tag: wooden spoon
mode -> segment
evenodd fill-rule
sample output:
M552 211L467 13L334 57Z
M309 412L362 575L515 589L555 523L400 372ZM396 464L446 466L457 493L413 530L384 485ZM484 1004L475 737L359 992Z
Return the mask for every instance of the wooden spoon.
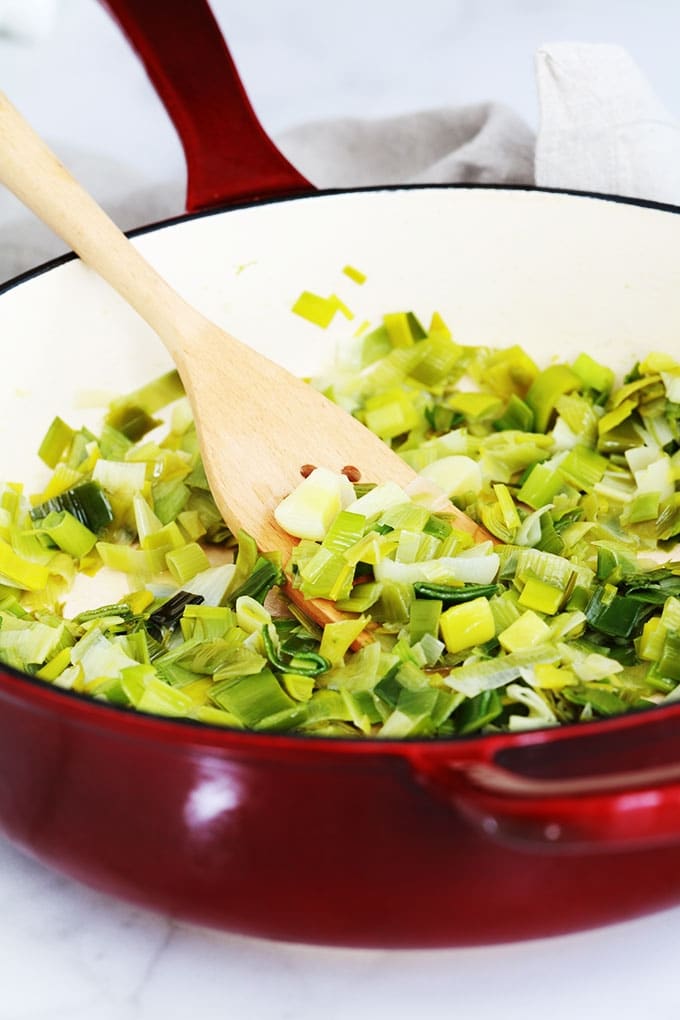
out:
M356 468L367 483L392 480L405 487L417 477L410 467L362 424L310 386L220 329L181 298L144 258L93 199L70 174L7 99L0 92L0 180L130 304L159 336L174 360L194 412L205 469L216 503L232 531L244 528L264 551L281 550L286 563L294 541L278 527L273 517L274 507L301 481L300 466L310 464L339 472L348 465ZM322 623L339 615L331 603L316 600L303 603L306 613ZM452 506L456 526L471 533L478 540L487 540L489 533ZM289 595L301 602L300 594L289 585Z

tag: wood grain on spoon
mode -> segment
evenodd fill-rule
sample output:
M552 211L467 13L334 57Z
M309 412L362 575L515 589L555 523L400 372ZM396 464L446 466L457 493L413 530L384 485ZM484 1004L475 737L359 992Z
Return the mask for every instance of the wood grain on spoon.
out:
M310 386L220 329L180 297L145 259L71 174L0 92L0 180L133 307L162 340L176 364L194 412L205 469L215 501L231 530L247 530L263 551L281 551L286 563L294 541L274 522L273 509L300 482L300 466L310 463L339 472L348 464L357 467L364 482L394 481L405 487L417 477L410 467L362 424ZM304 604L305 611L320 623L341 615L330 602L316 600ZM452 506L456 526L471 533L478 540L488 539L488 533ZM289 587L289 594L300 603L300 594Z

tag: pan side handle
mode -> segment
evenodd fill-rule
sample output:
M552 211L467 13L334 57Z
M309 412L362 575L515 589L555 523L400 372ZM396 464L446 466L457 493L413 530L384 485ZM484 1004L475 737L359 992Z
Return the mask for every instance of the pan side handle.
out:
M196 211L228 202L237 203L259 198L310 193L315 189L286 159L267 135L254 112L219 27L206 0L99 0L119 25L141 60L180 137L187 165L187 211Z
M409 758L419 783L450 805L489 838L530 852L588 853L635 850L680 844L680 705L663 710L623 716L602 726L582 724L568 729L508 735L462 743L454 753L442 746L413 748Z

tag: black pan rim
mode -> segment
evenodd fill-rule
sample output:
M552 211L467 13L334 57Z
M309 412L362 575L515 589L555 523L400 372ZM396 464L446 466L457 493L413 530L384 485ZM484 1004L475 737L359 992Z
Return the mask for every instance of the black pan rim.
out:
M680 206L647 199L574 189L530 185L476 182L468 183L456 182L450 183L396 184L367 186L352 188L321 189L305 194L256 197L246 201L222 203L213 207L179 214L126 231L126 237L133 238L186 222L249 208L345 195L409 191L415 192L432 190L449 191L493 191L572 196L578 198L603 201L674 214L680 214ZM20 285L79 258L74 252L67 252L28 270L0 284L0 296Z

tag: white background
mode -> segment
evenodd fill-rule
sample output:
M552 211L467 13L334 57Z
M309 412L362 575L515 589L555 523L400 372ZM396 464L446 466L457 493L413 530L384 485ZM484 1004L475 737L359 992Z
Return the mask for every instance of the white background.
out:
M571 1020L575 1017L674 1020L680 1015L680 981L677 964L680 910L584 934L514 946L430 952L345 951L280 945L195 929L123 905L52 874L0 840L0 1020L144 1020L184 1018L308 1018L447 1017ZM680 116L680 77L677 72L680 5L672 0L432 0L345 0L339 4L315 0L214 0L213 4L264 126L273 134L306 120L340 115L377 116L500 98L536 127L532 55L540 43L561 40L616 42L627 47L669 108ZM43 37L32 42L0 37L0 85L103 201L118 211L122 226L131 227L181 210L183 190L182 154L171 126L119 32L93 0L57 0L55 23ZM13 200L0 200L0 249L21 269L58 250L57 244L38 232Z
M492 100L506 102L535 130L538 119L532 54L542 43L558 41L608 42L625 46L670 110L680 119L680 76L677 72L677 41L680 37L680 4L671 0L435 0L283 0L214 0L212 6L227 38L256 111L271 135L307 121L344 115L373 118L433 107L447 107ZM0 25L4 7L55 9L56 17L42 38L26 41L0 37L0 86L125 229L167 217L183 210L184 173L181 149L171 124L147 80L143 69L97 0L0 0ZM13 198L0 192L0 281L62 250L46 230L36 225Z

